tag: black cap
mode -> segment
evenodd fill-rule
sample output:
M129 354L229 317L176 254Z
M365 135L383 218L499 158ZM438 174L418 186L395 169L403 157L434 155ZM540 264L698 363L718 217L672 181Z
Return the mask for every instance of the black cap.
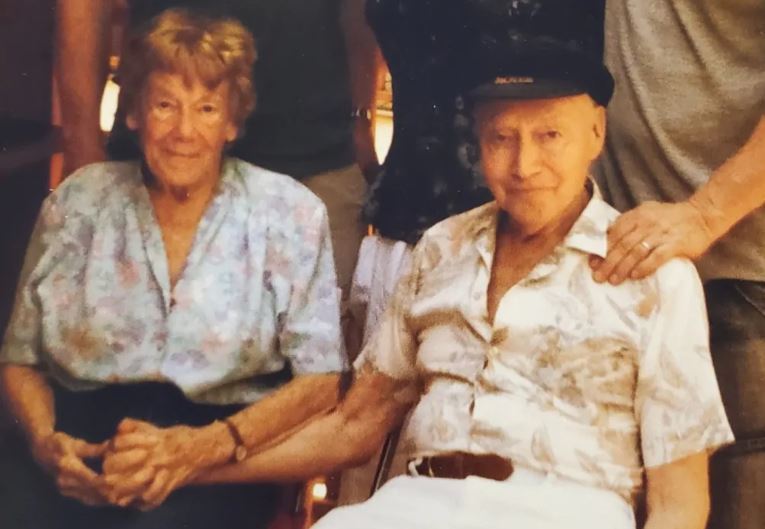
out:
M614 82L603 62L603 0L472 0L472 23L477 30L463 57L464 63L458 83L458 90L476 99L499 98L533 99L558 97L586 93L599 104L606 106L613 92Z

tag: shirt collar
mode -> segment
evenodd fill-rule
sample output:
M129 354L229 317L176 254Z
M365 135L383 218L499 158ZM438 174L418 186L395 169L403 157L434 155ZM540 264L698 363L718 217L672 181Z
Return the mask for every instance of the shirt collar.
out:
M615 211L603 200L601 192L595 182L590 180L592 188L592 195L587 205L573 225L559 247L575 250L605 258L608 249L607 235L608 229L615 216ZM491 268L495 245L497 222L500 211L497 203L494 201L478 208L474 218L472 230L476 244L476 248L482 260L487 267Z

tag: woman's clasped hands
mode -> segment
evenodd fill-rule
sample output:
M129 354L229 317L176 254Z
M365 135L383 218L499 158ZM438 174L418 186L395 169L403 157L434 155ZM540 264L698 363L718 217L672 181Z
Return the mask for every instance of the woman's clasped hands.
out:
M150 510L161 505L172 492L190 483L205 469L228 460L231 449L225 441L226 427L218 423L198 428L183 425L161 428L149 423L132 419L124 419L119 425L112 439L100 444L92 444L59 432L53 434L33 448L37 459L55 477L57 486L62 494L88 505L110 505ZM101 474L86 464L86 460L101 458Z

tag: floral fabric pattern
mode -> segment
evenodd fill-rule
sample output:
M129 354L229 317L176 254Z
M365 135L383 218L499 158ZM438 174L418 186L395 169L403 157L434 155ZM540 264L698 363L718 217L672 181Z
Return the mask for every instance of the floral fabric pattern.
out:
M295 374L341 371L347 367L339 323L339 304L327 217L322 201L292 179L231 158L224 162L219 186L201 220L181 276L171 290L161 233L137 162L114 162L89 165L65 181L44 203L28 251L13 313L0 354L0 362L39 365L73 390L120 382L162 381L175 383L192 400L220 404L253 402Z
M628 499L641 489L644 468L658 466L733 441L721 400L708 347L708 331L702 286L690 261L673 260L648 278L616 286L594 282L588 262L589 254L606 255L607 229L618 213L595 195L562 243L502 297L493 323L488 321L487 294L494 251L498 205L491 203L445 221L428 230L413 252L413 267L399 284L378 331L356 362L357 369L373 369L424 388L405 428L404 442L412 458L456 451L499 454L527 467L614 491Z

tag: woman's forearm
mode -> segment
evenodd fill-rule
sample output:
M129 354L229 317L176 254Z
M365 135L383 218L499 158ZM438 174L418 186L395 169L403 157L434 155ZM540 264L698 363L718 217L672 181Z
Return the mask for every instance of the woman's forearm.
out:
M194 430L194 446L199 447L198 459L200 468L213 468L221 466L230 461L236 447L236 441L232 435L230 428L234 428L241 439L248 453L254 453L262 450L315 417L324 413L337 405L339 398L339 389L340 375L336 374L301 375L274 393L228 418L229 427L218 421ZM216 448L210 451L211 446Z
M2 389L2 395L13 418L22 431L33 444L52 434L55 426L54 400L52 391L44 376L39 371L32 367L8 364L0 366L0 385Z
M242 462L207 471L198 477L197 483L217 483L279 481L293 481L309 478L363 462L373 455L391 429L400 422L411 405L412 399L402 398L394 392L395 383L386 377L376 375L372 377L364 377L355 384L342 404L335 410L311 421L278 443L262 451L253 454Z
M372 451L351 439L343 429L342 420L337 413L333 413L311 423L281 443L256 454L239 463L216 468L204 473L197 478L196 484L220 484L225 483L297 481L328 473L345 466L349 466L364 459L368 451L370 457Z
M229 418L230 422L234 424L248 450L256 451L266 445L314 417L338 405L340 375L335 374L300 375L282 388L257 403L250 406Z

